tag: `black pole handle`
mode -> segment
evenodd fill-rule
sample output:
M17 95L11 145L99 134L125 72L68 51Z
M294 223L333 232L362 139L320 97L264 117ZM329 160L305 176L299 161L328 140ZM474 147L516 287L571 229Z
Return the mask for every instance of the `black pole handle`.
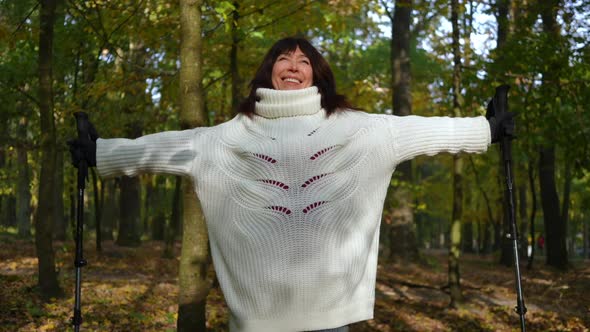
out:
M502 84L504 85L497 86L495 91L495 95L493 99L494 107L496 113L496 117L508 111L508 92L510 88L510 86L506 84Z
M508 92L511 86L504 84L497 87L493 100L493 104L495 112L495 116L498 118L504 113L508 112ZM501 141L502 153L504 161L508 161L512 160L511 145L510 141L512 133L507 133L502 131L500 139ZM502 129L505 130L505 128Z
M88 117L87 113L83 112L75 112L74 116L76 120L76 125L77 129L78 139L83 141L90 140L89 133L90 129ZM85 190L85 184L88 174L88 166L86 160L82 159L79 164L78 169L78 189Z
M78 137L80 139L89 139L89 122L87 113L83 112L76 112L75 111L74 116L76 120Z

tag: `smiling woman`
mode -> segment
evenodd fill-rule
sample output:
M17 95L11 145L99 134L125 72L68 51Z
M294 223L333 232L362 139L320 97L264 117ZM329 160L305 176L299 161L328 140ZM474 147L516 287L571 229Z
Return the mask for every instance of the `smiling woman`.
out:
M257 94L258 89L289 90L296 90L308 88L313 86L317 87L321 100L321 106L329 115L336 111L349 110L359 110L348 102L345 96L336 93L336 85L333 73L328 63L313 45L304 38L289 37L277 41L268 51L250 84L250 94L239 107L238 112L250 116L255 114L256 102L261 99Z
M279 56L273 66L272 73L272 83L275 90L293 90L306 88L311 86L313 82L313 74L310 59L297 47L293 52L282 54Z
M91 146L74 145L73 157L94 156L101 177L132 176L145 172L175 174L191 178L206 218L212 257L219 282L230 311L230 332L253 332L348 331L347 325L373 318L380 225L384 199L397 164L420 155L432 155L442 152L484 152L493 137L485 117L467 118L396 116L366 113L352 108L344 96L337 93L333 74L327 62L309 42L300 38L286 38L275 43L268 52L250 85L250 94L233 119L220 125L152 134L135 139L97 139L93 155ZM502 123L492 117L495 128L502 128Z

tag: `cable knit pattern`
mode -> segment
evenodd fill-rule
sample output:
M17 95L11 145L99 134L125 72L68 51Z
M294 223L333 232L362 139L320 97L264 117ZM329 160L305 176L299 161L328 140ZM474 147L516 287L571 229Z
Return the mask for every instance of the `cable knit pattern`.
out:
M117 139L102 139L97 142L97 162L102 176L132 175L147 171L180 174L192 177L207 221L212 255L218 278L231 313L229 330L258 332L297 331L333 328L372 318L373 313L380 219L388 185L396 164L422 154L432 155L441 152L484 152L490 143L490 128L485 118L427 118L415 116L400 117L353 111L338 112L328 117L321 106L317 87L287 92L259 88L255 116L238 115L230 121L214 127L148 135L135 140Z

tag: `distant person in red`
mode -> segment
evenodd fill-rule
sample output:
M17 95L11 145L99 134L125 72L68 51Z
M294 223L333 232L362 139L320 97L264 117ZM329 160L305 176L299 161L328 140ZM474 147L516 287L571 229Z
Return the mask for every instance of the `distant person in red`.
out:
M538 246L538 248L542 251L544 248L545 240L543 235L540 235L537 242Z

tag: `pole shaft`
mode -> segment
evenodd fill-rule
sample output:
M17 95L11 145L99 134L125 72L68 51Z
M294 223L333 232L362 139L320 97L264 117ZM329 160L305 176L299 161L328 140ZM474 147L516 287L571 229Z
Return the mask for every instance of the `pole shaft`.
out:
M83 256L83 232L84 210L84 196L85 184L88 172L88 165L86 160L80 160L78 167L77 181L78 189L78 201L76 215L77 219L76 230L76 240L75 238L76 245L74 265L75 267L75 299L74 312L72 322L75 331L78 332L82 323L81 306L81 288L82 268L87 264ZM88 123L88 118L86 113L78 112L74 114L76 119L78 138L81 140L89 140Z
M521 330L522 332L526 332L525 316L526 310L522 288L518 246L518 234L515 216L515 209L512 177L511 164L510 158L505 158L504 160L506 180L506 185L508 193L510 225L511 231L511 237L514 257L515 273L517 297L517 304L515 311L519 314ZM509 150L510 141L505 137L503 140L503 150Z

